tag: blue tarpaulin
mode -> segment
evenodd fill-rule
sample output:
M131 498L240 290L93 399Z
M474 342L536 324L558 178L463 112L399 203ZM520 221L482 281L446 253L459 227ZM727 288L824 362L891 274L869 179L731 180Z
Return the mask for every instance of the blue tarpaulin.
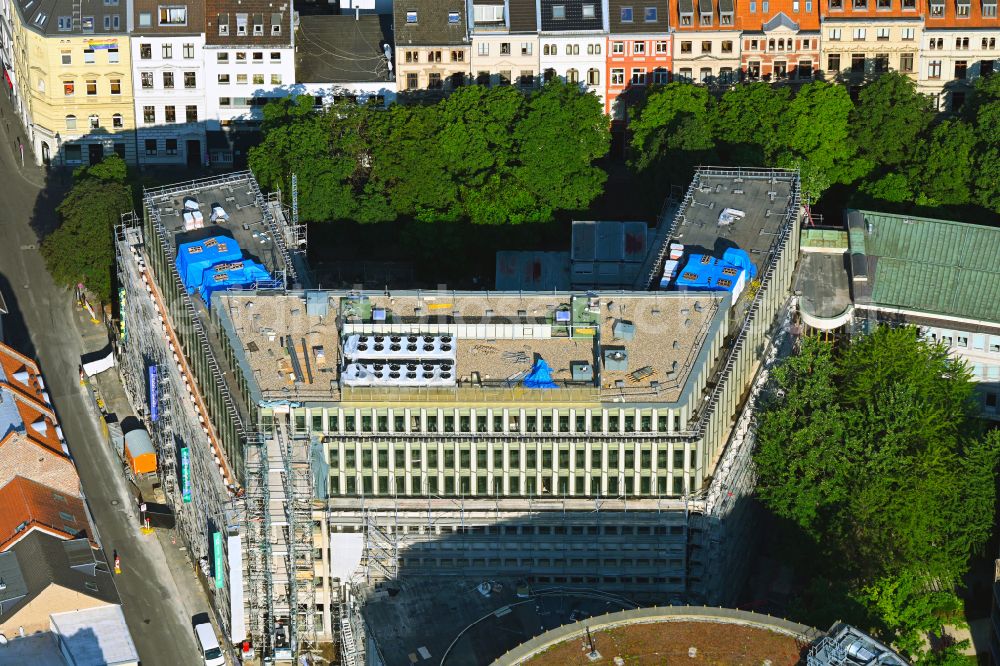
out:
M178 249L177 260L177 266L178 272L187 291L191 294L200 289L203 276L213 265L223 262L238 261L242 256L241 249L233 238L222 236L216 236L196 242L181 244Z
M248 259L242 259L235 262L224 262L217 264L204 272L198 290L205 303L210 305L212 292L233 287L246 287L258 282L268 281L272 278L263 265Z
M530 371L523 381L523 387L534 389L557 388L559 386L552 381L550 367L544 359L538 358Z
M721 259L709 255L693 254L681 270L675 281L675 288L679 290L700 291L733 291L741 282L740 278L744 271L742 266L735 265Z
M725 250L722 258L724 262L743 268L746 272L748 281L754 279L757 273L756 267L751 260L747 252L738 248L729 248Z

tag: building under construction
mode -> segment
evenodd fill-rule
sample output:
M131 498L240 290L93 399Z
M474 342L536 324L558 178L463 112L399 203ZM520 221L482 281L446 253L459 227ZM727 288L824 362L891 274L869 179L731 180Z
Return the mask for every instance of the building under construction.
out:
M160 478L189 551L206 576L219 626L234 646L251 637L256 655L291 659L296 640L311 640L299 608L312 609L312 485L309 479L308 441L259 436L259 409L246 400L247 382L233 371L211 309L214 292L247 288L277 291L303 286L305 237L302 228L293 224L278 195L264 195L249 171L144 191L142 215L126 214L116 230L116 251L121 317L116 348L124 384L133 406L150 430L160 464Z
M174 461L164 472L193 550L215 567L219 616L235 643L248 633L263 654L283 658L300 653L316 639L339 640L343 663L405 663L407 657L441 654L447 645L404 649L365 613L408 582L472 580L515 580L519 591L550 587L597 590L647 602L728 603L739 589L751 527L753 408L786 323L802 213L797 172L701 168L684 196L661 223L631 290L504 292L310 290L300 282L303 239L276 198L263 197L248 173L146 193L143 220L128 220L119 231L119 269L124 287L123 371L138 402L150 405L150 367L156 367L158 414L148 416L163 459ZM211 218L201 228L185 229L196 206ZM235 259L226 235L243 251Z

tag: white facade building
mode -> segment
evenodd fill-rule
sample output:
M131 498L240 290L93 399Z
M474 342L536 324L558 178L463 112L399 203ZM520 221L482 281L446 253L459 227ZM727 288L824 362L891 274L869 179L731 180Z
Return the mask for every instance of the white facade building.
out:
M978 78L992 74L1000 68L1000 26L993 28L979 28L959 29L949 28L924 30L920 52L918 87L919 91L932 97L935 109L942 111L954 111L959 109L969 97Z
M230 125L235 121L261 118L261 108L267 100L295 93L295 59L294 48L290 46L264 46L232 47L210 46L205 49L207 113L207 129L211 130Z
M597 95L603 105L604 101L605 83L603 74L606 62L605 45L607 39L605 34L580 35L548 35L542 34L539 38L539 59L543 80L548 80L553 76L557 76L570 83L578 83Z
M179 36L131 36L133 59L133 78L138 160L141 165L186 164L192 167L206 164L207 152L204 121L208 118L206 98L205 38L203 34Z

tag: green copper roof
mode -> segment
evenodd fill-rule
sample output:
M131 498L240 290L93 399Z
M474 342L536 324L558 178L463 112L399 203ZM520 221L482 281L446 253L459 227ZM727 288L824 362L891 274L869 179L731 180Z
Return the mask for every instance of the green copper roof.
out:
M859 211L864 215L865 228L851 234L851 252L859 252L858 242L863 236L863 251L867 258L871 287L871 301L880 305L973 319L1000 322L1000 229L942 220Z

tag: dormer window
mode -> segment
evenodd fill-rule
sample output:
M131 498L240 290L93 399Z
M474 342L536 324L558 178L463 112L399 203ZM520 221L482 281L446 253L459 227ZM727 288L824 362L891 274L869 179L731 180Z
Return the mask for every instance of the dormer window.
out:
M997 16L997 0L983 0L982 9L982 13L983 17L994 18Z
M644 13L644 21L647 23L654 23L658 21L657 11L657 7L646 7Z
M829 0L829 9L832 11L839 11L843 10L843 0Z
M583 4L582 7L582 17L586 19L594 19L596 15L596 9L594 4Z
M253 14L253 36L263 36L264 32L263 19L263 14Z
M248 14L242 13L236 13L237 36L246 36L248 32Z
M945 8L944 0L930 0L930 13L932 17L943 17Z
M853 0L852 5L853 9L858 10L863 10L867 9L867 0Z
M416 24L418 19L418 14L416 10L411 10L406 12L405 20L407 24Z
M500 24L504 23L504 5L477 5L474 5L474 23L479 24Z
M163 26L180 25L187 25L187 6L161 6L159 9L159 25Z
M958 17L967 18L970 16L971 4L971 0L956 0L956 14Z
M720 0L719 4L720 20L720 25L728 26L733 25L734 15L734 7L733 0Z
M565 5L552 5L552 20L565 20L566 16L566 10Z
M620 18L621 22L625 23L629 23L633 22L633 7L621 7Z
M453 11L448 13L448 24L459 24L460 20L460 16L459 12Z
M711 26L713 22L714 11L712 3L712 0L699 0L699 18L701 26Z
M224 13L222 14L218 14L217 22L218 26L218 34L221 36L229 36L229 13Z
M280 13L271 13L271 34L276 36L281 34L282 14Z
M83 32L88 33L94 33L94 16L86 16L82 17L81 26Z

